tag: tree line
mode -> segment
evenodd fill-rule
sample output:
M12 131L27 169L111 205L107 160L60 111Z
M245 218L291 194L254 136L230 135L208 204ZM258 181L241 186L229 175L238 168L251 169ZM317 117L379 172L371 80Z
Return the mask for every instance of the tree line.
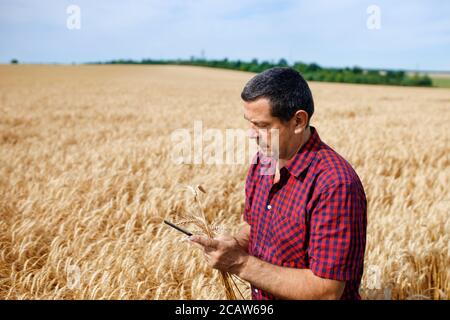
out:
M113 60L105 62L99 62L99 64L132 64L155 65L161 64L182 65L200 66L253 72L258 73L273 67L292 67L301 73L306 80L311 81L337 82L346 83L375 84L410 86L432 86L432 80L429 76L416 74L412 75L408 75L405 71L383 70L366 70L356 66L351 68L326 68L314 63L309 64L300 62L289 64L285 59L281 59L277 62L261 61L254 59L250 61L232 60L225 59L219 60L211 60L192 57L188 60L179 59L173 60L143 59L139 61L133 60Z

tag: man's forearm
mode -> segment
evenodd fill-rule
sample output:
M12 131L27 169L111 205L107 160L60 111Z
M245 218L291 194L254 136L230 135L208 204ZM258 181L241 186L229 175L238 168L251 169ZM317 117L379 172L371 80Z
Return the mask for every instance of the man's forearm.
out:
M344 288L335 280L337 286L330 286L330 281L335 281L320 278L314 275L310 269L299 269L283 267L268 263L253 256L249 256L247 261L238 274L243 279L249 282L258 288L270 293L280 299L290 299L294 300L309 299L313 300L318 299L339 299Z

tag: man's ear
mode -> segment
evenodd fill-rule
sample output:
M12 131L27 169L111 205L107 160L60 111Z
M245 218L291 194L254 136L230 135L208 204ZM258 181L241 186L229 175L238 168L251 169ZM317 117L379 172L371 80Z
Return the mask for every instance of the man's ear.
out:
M307 112L303 110L299 110L295 113L294 118L295 124L295 128L294 130L295 134L299 134L303 132L307 127L309 118Z

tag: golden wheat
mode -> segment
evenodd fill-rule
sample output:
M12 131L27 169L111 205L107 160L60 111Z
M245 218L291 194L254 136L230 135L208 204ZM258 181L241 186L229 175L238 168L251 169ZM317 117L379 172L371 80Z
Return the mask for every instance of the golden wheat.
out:
M206 264L200 251L182 241L183 235L162 224L161 219L176 220L193 205L180 196L180 186L203 184L209 190L202 199L207 221L231 234L239 230L244 201L244 183L248 164L232 165L175 165L170 160L171 143L170 134L177 128L192 128L194 120L201 120L207 128L245 128L239 91L253 74L222 70L167 66L0 66L0 299L226 299L218 272L214 272ZM415 298L450 299L449 250L450 231L449 154L450 91L446 89L311 83L317 110L312 121L322 139L351 162L364 184L368 200L368 229L364 276L361 291L364 298L410 299ZM245 297L251 297L247 284L236 281Z

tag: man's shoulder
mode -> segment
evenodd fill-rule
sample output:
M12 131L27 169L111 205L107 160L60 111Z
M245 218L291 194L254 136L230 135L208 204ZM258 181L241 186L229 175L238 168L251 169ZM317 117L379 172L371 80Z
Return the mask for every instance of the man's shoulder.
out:
M316 177L317 185L320 189L326 189L344 184L356 184L362 187L360 179L352 165L341 155L329 146L323 143L323 146L318 150L316 155L315 164L317 175Z

